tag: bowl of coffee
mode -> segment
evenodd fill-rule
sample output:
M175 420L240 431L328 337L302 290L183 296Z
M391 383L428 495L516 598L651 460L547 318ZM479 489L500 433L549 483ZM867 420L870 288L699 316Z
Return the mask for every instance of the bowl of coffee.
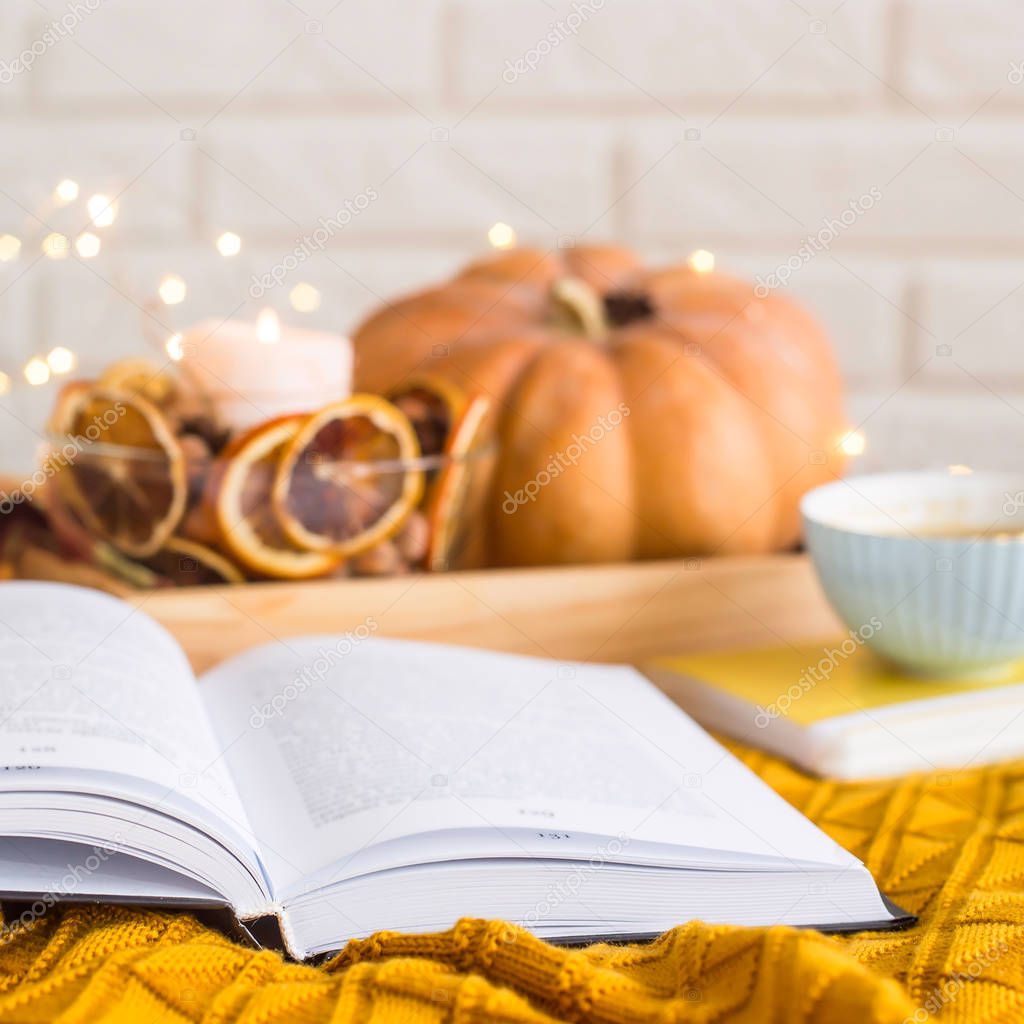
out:
M956 469L946 472L908 472L851 477L817 488L805 495L801 506L806 544L822 586L832 606L851 629L856 630L878 654L915 674L968 678L1005 672L1024 655L1024 475Z

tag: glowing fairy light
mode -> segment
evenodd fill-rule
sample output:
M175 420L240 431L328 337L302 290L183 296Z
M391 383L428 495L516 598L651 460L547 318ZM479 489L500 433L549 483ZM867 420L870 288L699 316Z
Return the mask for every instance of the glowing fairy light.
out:
M292 306L296 311L306 313L316 311L321 305L321 295L319 290L312 285L305 282L300 282L293 287L289 294L289 299Z
M54 199L63 206L77 199L79 195L79 185L73 179L64 179L56 185L54 192Z
M489 229L487 237L491 246L497 249L510 249L516 245L517 238L515 230L509 225L503 222L497 222Z
M6 394L10 392L12 385L11 379L8 374L0 371L0 395Z
M159 298L167 305L173 305L181 303L187 296L187 285L181 277L175 274L167 274L161 280L158 287Z
M973 474L973 470L970 466L961 464L948 465L947 470L950 476L968 476Z
M45 384L49 381L51 373L50 369L45 360L35 357L26 364L23 370L24 377L31 386L40 386Z
M845 434L841 439L839 443L840 450L845 454L852 457L862 455L866 448L866 437L861 431L853 430Z
M55 260L62 260L68 257L70 249L70 243L68 237L58 232L52 232L43 239L42 246L43 253L49 258Z
M91 196L87 203L87 210L94 226L101 228L110 226L114 221L117 210L115 202L106 196L101 194Z
M78 199L80 192L79 184L74 180L69 178L65 178L58 182L53 191L53 199L56 204L62 206L66 205Z
M55 375L60 375L68 373L75 369L78 360L74 352L63 346L57 346L50 351L46 358L46 362L51 373Z
M697 273L708 273L714 270L715 264L715 257L713 253L704 249L699 249L692 252L687 261L689 267Z
M279 342L281 334L279 317L272 308L265 308L258 314L256 322L256 332L258 341L264 344L273 344Z
M100 252L101 246L101 239L96 235L89 232L85 232L78 237L75 242L75 248L79 255L84 259L89 259L94 257Z
M224 232L216 239L216 247L219 253L225 257L232 257L238 254L241 250L242 244L240 236L233 232Z
M165 344L165 349L169 357L175 361L181 361L184 355L183 336L179 333L173 333L167 340Z
M9 262L17 258L21 249L21 241L15 236L8 234L2 234L0 237L0 262Z

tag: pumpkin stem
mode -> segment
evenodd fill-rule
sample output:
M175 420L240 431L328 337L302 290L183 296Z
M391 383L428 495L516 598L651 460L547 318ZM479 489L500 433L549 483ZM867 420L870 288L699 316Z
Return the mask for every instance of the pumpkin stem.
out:
M552 285L551 294L554 301L556 320L569 325L572 329L582 332L586 338L596 341L604 340L607 336L609 327L602 298L594 288L580 277L562 277Z
M626 326L634 322L647 319L655 315L655 307L650 297L642 292L619 291L606 294L604 301L606 316L612 325L618 327Z

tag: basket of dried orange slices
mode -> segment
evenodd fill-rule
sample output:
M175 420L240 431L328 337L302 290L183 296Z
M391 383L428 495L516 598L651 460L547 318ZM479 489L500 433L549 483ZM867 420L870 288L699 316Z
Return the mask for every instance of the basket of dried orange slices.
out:
M472 525L489 486L493 449L488 400L467 396L443 380L412 379L391 395L354 394L315 411L276 417L239 432L225 429L204 394L174 369L133 360L114 364L94 380L71 382L60 392L50 416L48 448L30 494L17 494L11 513L0 518L0 572L8 576L65 580L118 592L143 588L440 571L479 564Z

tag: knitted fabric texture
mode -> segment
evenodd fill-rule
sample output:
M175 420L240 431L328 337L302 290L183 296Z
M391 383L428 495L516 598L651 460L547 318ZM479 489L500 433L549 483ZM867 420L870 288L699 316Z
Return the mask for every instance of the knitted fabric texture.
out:
M189 917L111 907L50 910L37 920L9 925L0 944L0 1021L135 1022L404 1022L660 1022L829 1022L981 1022L1024 1021L1024 761L970 772L916 776L888 782L843 784L811 779L779 761L739 748L738 753L779 792L866 863L884 891L921 920L905 932L866 932L838 939L782 927L752 929L687 923L647 945L560 950L504 923L465 919L446 933L412 936L384 933L351 944L323 968L285 963L276 953L245 950Z

